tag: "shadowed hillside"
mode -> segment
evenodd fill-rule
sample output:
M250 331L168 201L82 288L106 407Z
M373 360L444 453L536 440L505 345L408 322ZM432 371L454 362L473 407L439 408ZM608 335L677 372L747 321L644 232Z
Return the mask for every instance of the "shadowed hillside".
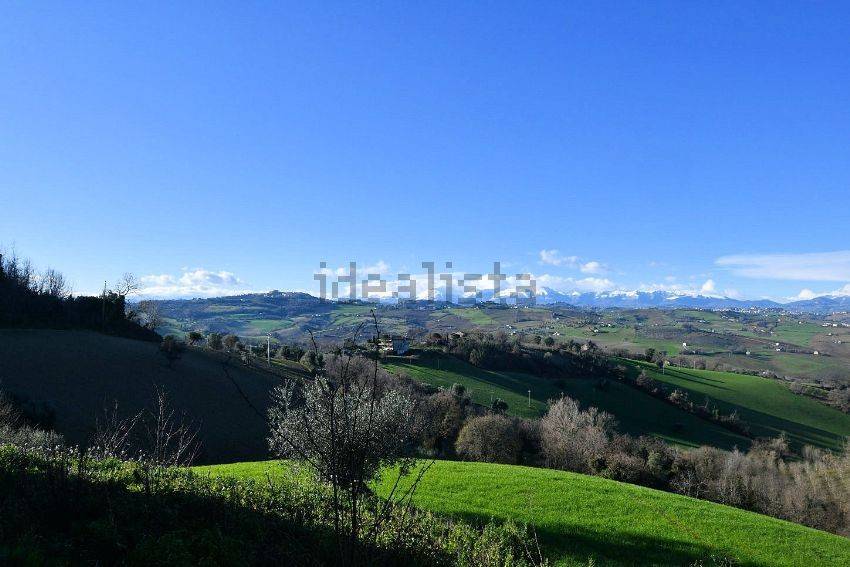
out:
M116 399L123 414L135 413L153 404L156 386L168 393L172 407L196 422L203 445L199 460L203 462L224 462L265 456L267 429L265 418L271 391L280 379L277 374L248 368L233 359L225 366L226 355L190 349L169 368L156 343L132 340L83 331L39 330L4 330L0 331L0 384L8 393L36 407L46 407L55 414L55 429L73 443L86 443L104 409ZM296 373L291 368L280 372Z

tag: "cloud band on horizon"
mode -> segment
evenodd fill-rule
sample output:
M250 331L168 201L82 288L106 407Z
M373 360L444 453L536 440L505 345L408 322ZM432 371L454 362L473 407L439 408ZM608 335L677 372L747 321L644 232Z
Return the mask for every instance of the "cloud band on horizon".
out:
M850 281L850 250L843 250L831 252L790 254L743 254L723 256L714 260L717 266L731 270L733 274L748 278L763 279L811 281L836 281L843 282Z

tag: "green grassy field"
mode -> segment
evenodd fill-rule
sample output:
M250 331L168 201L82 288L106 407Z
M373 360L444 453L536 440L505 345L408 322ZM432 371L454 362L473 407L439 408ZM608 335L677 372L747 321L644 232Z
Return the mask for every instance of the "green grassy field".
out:
M599 478L552 470L506 465L437 461L425 475L413 501L418 507L473 522L513 520L532 525L537 533L543 553L558 565L585 565L591 557L598 565L691 565L698 561L705 565L719 565L719 558L730 558L740 565L789 566L850 564L850 540L787 522L717 504ZM237 476L265 482L283 473L285 467L273 462L256 462L195 468L202 474ZM376 490L386 496L393 477L389 473Z
M562 393L580 401L583 406L595 406L615 415L619 423L618 430L636 435L646 434L656 436L676 444L686 446L712 445L727 449L749 447L749 440L620 383L610 382L605 390L598 389L596 379L568 379L561 382L517 372L499 372L480 369L453 357L433 355L409 362L393 359L384 365L392 372L403 372L415 379L440 387L449 388L455 383L464 384L474 402L489 406L491 396L505 400L509 406L508 412L522 417L536 417L545 413L548 399L558 398ZM528 389L532 394L532 405L528 406Z
M775 436L784 431L794 445L808 444L831 449L840 449L845 438L850 435L850 416L804 396L795 395L782 383L761 377L722 372L696 370L668 367L663 375L655 366L641 362L627 361L635 373L643 369L655 379L686 391L692 401L701 405L707 396L725 413L736 411L750 426L753 434L757 436Z
M499 372L480 369L453 357L445 356L428 356L413 362L403 362L401 358L392 359L383 365L392 373L406 373L412 378L440 387L449 388L455 383L463 384L473 401L483 405L490 405L492 398L500 398L508 403L510 414L526 417L536 417L545 412L547 400L559 396L560 391L551 380L516 372ZM528 390L531 390L531 407L528 403Z
M466 319L476 325L484 326L497 324L497 322L486 309L481 309L470 308L466 309L456 309L455 314Z

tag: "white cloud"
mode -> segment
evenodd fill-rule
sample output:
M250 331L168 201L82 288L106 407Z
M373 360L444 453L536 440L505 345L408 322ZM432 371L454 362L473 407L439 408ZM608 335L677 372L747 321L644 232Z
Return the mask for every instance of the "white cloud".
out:
M385 262L383 260L379 260L376 264L372 265L366 266L363 270L365 274L386 274L390 271L390 266Z
M576 288L580 291L587 291L600 292L613 290L617 287L612 281L606 278L600 278L588 277L576 281Z
M742 277L787 280L814 281L850 281L850 250L832 252L793 254L776 254L754 255L745 254L725 256L717 259L714 264L729 269Z
M598 275L608 272L608 268L604 263L597 261L580 262L580 258L574 255L568 256L563 256L558 249L544 249L539 252L540 264L562 267L567 267L580 270L583 274Z
M801 290L798 295L791 298L793 300L810 300L819 297L828 296L839 297L850 296L850 282L839 289L827 292L814 292L813 290L806 288Z
M589 262L585 263L580 266L580 272L588 274L603 274L606 270L606 266L600 262L594 261Z
M197 269L184 272L178 281L181 285L189 287L200 286L233 286L239 284L240 280L231 272L224 271L214 272L202 269Z
M186 298L223 296L250 293L254 291L232 272L224 271L212 271L199 268L190 270L185 270L178 276L167 274L157 274L147 275L140 278L142 286L138 295L147 298Z
M578 259L576 256L562 256L557 248L548 250L544 249L539 252L540 259L541 263L550 265L559 266L563 265L570 266L574 266Z
M160 275L149 275L141 277L140 281L143 287L158 286L165 286L173 284L176 280L173 276L166 274L162 274Z
M735 290L724 290L723 296L718 293L715 282L711 279L707 279L703 284L687 284L672 283L669 279L667 283L658 283L640 284L636 290L649 293L661 291L684 296L690 296L727 297L733 297L732 293L739 297L741 295Z
M799 294L793 299L802 300L809 300L819 296L820 295L807 288L800 291Z

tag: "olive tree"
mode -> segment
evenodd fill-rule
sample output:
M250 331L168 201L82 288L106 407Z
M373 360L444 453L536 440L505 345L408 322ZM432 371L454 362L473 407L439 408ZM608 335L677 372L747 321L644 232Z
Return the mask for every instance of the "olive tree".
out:
M312 378L299 381L291 380L276 389L270 415L271 432L269 441L272 451L278 456L302 461L325 483L332 489L334 522L342 562L356 562L360 542L377 536L379 526L388 516L395 492L386 501L371 497L369 485L380 477L382 470L397 466L399 471L395 486L399 486L398 479L412 473L414 462L412 454L419 441L416 400L411 394L393 386L392 380L379 369L375 360L350 355L325 357L323 366L317 367ZM419 479L425 470L420 468Z

